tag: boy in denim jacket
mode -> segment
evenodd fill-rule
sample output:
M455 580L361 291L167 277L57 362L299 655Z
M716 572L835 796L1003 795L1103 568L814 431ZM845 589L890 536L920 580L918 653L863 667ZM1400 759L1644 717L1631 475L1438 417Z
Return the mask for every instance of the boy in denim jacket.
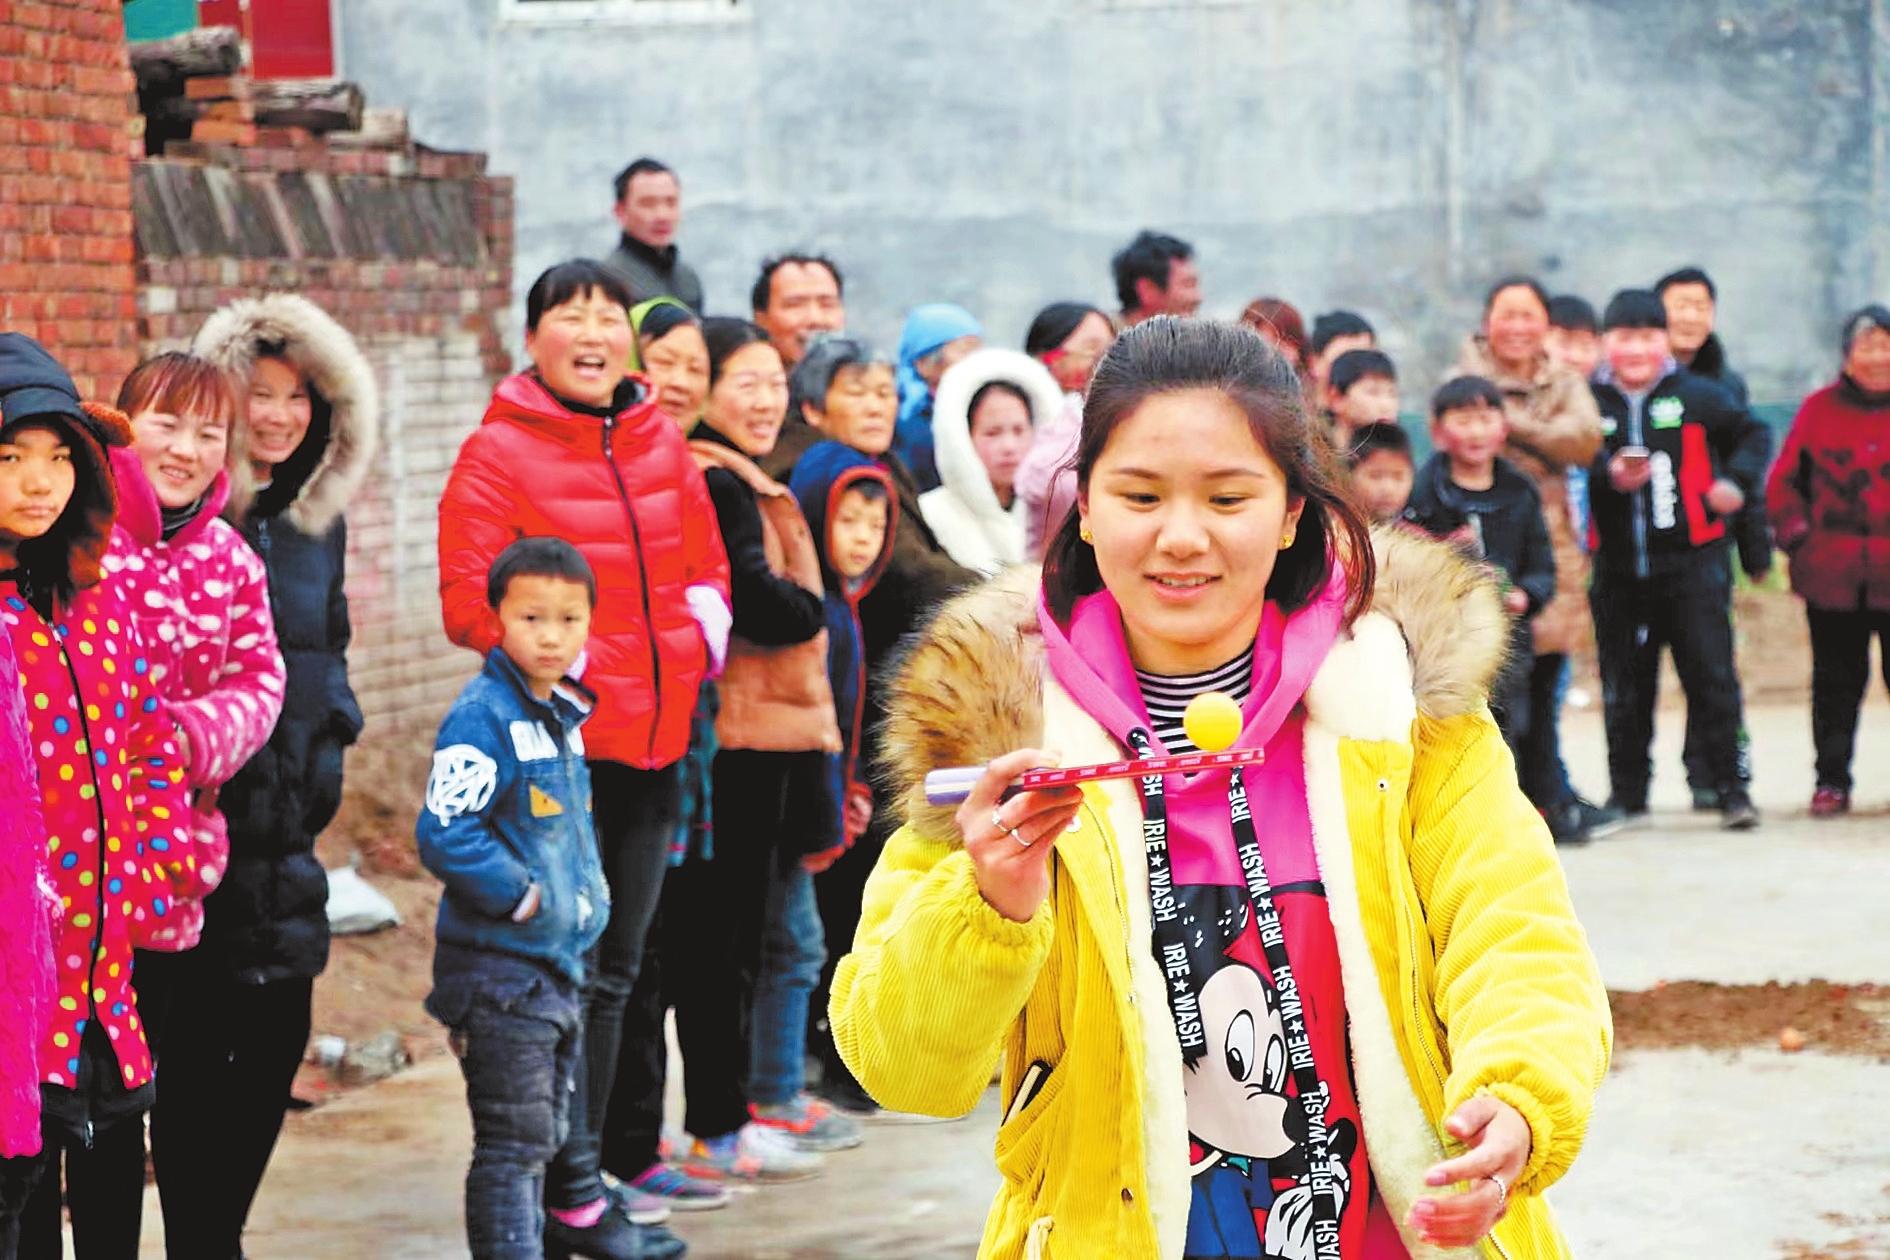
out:
M416 828L420 858L446 886L439 907L433 989L426 1009L448 1027L465 1076L476 1141L465 1190L468 1243L475 1260L539 1258L543 1254L545 1166L566 1137L571 1079L581 1039L580 992L587 954L603 934L611 906L592 823L590 782L579 727L592 711L592 694L566 676L587 640L596 592L593 570L576 548L559 539L524 538L504 549L490 569L487 594L504 636L441 724L425 804Z

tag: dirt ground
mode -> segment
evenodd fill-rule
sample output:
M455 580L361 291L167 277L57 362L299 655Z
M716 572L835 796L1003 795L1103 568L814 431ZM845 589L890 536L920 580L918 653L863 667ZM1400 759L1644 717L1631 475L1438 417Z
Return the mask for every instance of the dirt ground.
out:
M1693 981L1664 983L1649 992L1610 992L1618 1049L1670 1049L1688 1046L1728 1050L1759 1045L1781 1046L1781 1037L1788 1028L1799 1036L1795 1050L1870 1056L1890 1062L1890 988L1873 984L1849 986L1818 982L1732 986Z

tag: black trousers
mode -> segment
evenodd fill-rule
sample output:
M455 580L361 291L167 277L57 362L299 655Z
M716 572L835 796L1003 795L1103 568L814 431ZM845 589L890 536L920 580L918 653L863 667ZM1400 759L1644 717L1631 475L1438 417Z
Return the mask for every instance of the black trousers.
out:
M788 789L795 773L810 764L817 769L825 754L721 750L713 759L713 860L693 858L668 870L645 958L625 1016L616 1087L611 1098L603 1135L603 1167L621 1179L632 1180L658 1161L667 1061L663 1016L673 1007L686 1081L686 1131L704 1140L734 1132L750 1119L747 1086L750 1057L752 1000L759 961L769 865L777 846L794 844Z
M144 1219L144 1115L125 1116L93 1133L90 1147L49 1125L39 1154L0 1161L0 1259L61 1260L65 1253L63 1205L72 1208L72 1253L79 1260L138 1260L138 1237Z
M1878 642L1885 685L1890 689L1890 610L1855 609L1847 612L1806 606L1813 659L1812 696L1812 722L1818 786L1850 790L1853 785L1852 770L1859 713L1869 682L1869 645L1874 636Z
M827 1014L834 974L839 960L851 951L860 920L864 888L891 833L882 794L876 793L875 821L864 836L830 868L815 877L816 898L826 937L826 959L819 986L810 1000L808 1050L821 1064L823 1086L836 1084L865 1093L835 1047Z
M1699 731L1694 718L1693 709L1689 706L1683 750L1683 760L1689 786L1694 789L1719 790L1713 782L1708 760L1702 749ZM1743 787L1751 782L1751 772L1748 735L1742 723L1738 736L1738 758L1737 783ZM1732 552L1728 549L1727 558L1729 570L1734 558ZM1741 512L1739 519L1743 523L1749 514Z
M246 1219L280 1133L293 1081L310 1036L312 979L287 979L254 986L228 977L213 957L196 950L175 956L167 978L170 984L158 1077L158 1101L151 1118L151 1149L163 1211L167 1255L231 1260L239 1254Z
M1561 676L1567 660L1565 654L1534 655L1526 682L1529 722L1515 746L1519 783L1529 800L1540 810L1547 811L1564 805L1573 794L1559 750L1559 706L1557 699Z
M1697 733L1706 786L1722 791L1741 786L1738 771L1742 694L1735 666L1730 610L1731 576L1722 549L1715 547L1643 579L1598 564L1590 598L1596 629L1613 800L1625 809L1645 809L1652 775L1651 748L1662 648L1670 650Z
M1517 764L1521 764L1524 745L1534 721L1533 697L1531 683L1534 660L1532 637L1528 622L1517 620L1512 623L1508 655L1493 684L1490 702L1492 712Z
M680 822L679 780L674 766L648 771L611 761L592 761L593 814L605 874L612 896L611 919L591 957L583 993L583 1042L574 1074L568 1138L546 1170L545 1205L554 1210L581 1208L602 1199L601 1143L609 1102L617 1076L626 1009L642 968L645 944L664 883L671 838Z

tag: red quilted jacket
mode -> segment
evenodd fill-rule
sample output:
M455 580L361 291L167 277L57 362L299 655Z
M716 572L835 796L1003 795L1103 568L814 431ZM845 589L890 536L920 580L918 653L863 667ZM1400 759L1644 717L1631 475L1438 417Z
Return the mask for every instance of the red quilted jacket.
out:
M0 622L11 636L25 696L48 841L49 873L62 904L62 921L54 931L57 1001L39 1057L43 1081L76 1088L81 1027L93 1009L108 1033L125 1088L136 1088L151 1078L152 1065L130 985L133 944L142 945L169 913L173 887L200 896L179 759L171 719L150 682L149 665L132 618L114 583L108 579L57 605L49 621L22 597L13 581L0 583Z
M1864 607L1890 611L1890 408L1872 405L1844 380L1805 398L1773 467L1766 495L1777 542L1789 554L1792 588L1813 607L1844 611Z
M573 412L557 401L534 375L518 374L500 382L482 423L460 449L439 508L439 564L445 628L451 641L485 654L501 640L497 618L486 602L486 574L503 547L524 536L556 536L576 545L596 571L599 591L583 681L599 695L599 706L583 732L589 756L648 769L675 763L687 751L697 691L709 668L708 648L684 598L687 587L706 584L729 601L728 565L709 494L675 422L658 409L646 384L633 403L606 420Z

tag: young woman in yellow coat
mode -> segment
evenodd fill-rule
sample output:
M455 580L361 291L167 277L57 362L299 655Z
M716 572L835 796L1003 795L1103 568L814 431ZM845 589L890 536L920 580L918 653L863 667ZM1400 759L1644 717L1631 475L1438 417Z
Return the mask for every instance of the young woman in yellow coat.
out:
M854 950L838 965L830 1016L844 1059L884 1106L954 1116L972 1109L1001 1058L1006 1111L995 1149L1004 1184L988 1220L980 1256L1419 1260L1454 1255L1530 1260L1568 1254L1543 1194L1578 1153L1612 1041L1606 997L1542 820L1524 797L1485 700L1509 631L1491 582L1442 546L1392 533L1370 538L1309 434L1292 369L1245 328L1159 318L1125 332L1093 379L1078 458L1079 506L1052 543L1041 578L1023 569L949 603L910 656L895 689L886 740L908 819L873 873ZM1179 715L1193 694L1226 691L1241 705L1240 747L1266 753L1245 769L1003 795L1024 768L1193 748ZM927 806L921 781L929 769L989 762L989 770L958 809Z

